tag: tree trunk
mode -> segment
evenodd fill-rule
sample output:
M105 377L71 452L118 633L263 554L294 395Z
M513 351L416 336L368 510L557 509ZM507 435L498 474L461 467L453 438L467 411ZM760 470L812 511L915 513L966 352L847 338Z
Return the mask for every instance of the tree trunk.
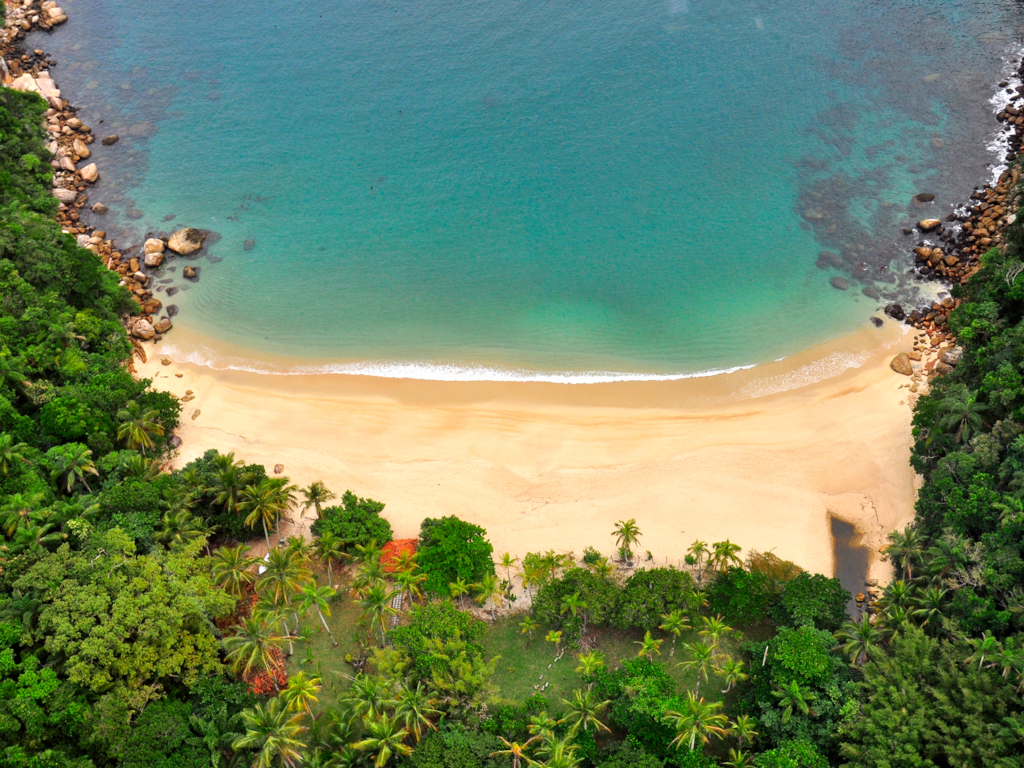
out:
M338 643L335 639L319 607L314 606L317 613L321 621L331 640L334 647L338 647Z
M328 575L329 579L329 584L333 590L332 564L332 558L328 557L327 560Z
M268 556L271 549L265 518L262 518L262 524L265 536L266 546L267 544Z

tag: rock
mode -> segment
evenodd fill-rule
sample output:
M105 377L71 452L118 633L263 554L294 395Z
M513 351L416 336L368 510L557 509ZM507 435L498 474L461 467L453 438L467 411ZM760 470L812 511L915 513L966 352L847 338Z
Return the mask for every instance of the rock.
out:
M282 464L276 464L274 467L274 473L277 474L281 474L284 470L284 465Z
M150 251L144 253L144 262L147 267L153 267L151 268L159 267L162 263L164 259L164 253L161 251Z
M129 126L128 135L134 138L144 139L153 136L158 130L158 126L153 121L146 121Z
M132 327L132 334L136 337L143 340L150 340L155 334L155 330L152 324L148 321L144 319L138 319Z
M889 303L884 309L885 314L898 321L904 320L906 316L904 309L897 303Z
M143 218L144 212L140 210L136 209L128 209L126 213L127 218L131 219L136 220Z
M941 226L941 219L925 219L918 222L917 227L923 232L931 231Z
M166 307L166 311L169 317L173 317L177 315L179 310L177 306L172 304Z
M913 351L909 353L908 352L908 356L911 361L915 361L920 362L922 358L921 352L917 351Z
M941 362L949 366L954 367L958 365L962 357L963 351L961 348L955 347L947 347L939 351L939 358Z
M168 447L172 449L176 449L182 445L182 439L176 435L172 435L167 442ZM181 377L183 374L176 374L176 376Z
M172 364L172 361L168 358L165 358L161 359L161 364L165 366L168 366Z
M194 420L202 413L199 409L195 409L191 415L191 419Z
M58 161L58 165L60 169L65 171L74 172L76 169L75 163L71 157L67 155L61 155Z
M942 374L946 374L951 372L955 369L953 367L945 363L940 360L935 363L933 370L937 373Z
M165 317L161 317L163 318L158 319L154 325L154 329L159 333L165 333L171 329L172 325L171 320Z
M188 255L193 253L201 248L205 237L204 233L197 229L191 228L184 228L172 234L167 243L167 247L171 250L181 255Z
M844 278L839 276L834 276L836 277L831 278L829 282L836 289L844 291L848 289L849 285L849 281Z
M197 268L190 266L186 266L183 271L183 276L188 279L196 279L198 276L198 272Z
M113 134L106 137L102 139L101 143L106 146L110 146L118 142L120 138L117 134Z
M958 262L958 258L952 254L947 254L942 259L946 266L949 267L955 266Z
M884 325L884 321L880 318L874 316L870 318L872 323L875 327L880 328Z
M165 245L163 241L157 238L150 238L145 241L143 248L144 253L163 253L165 249Z
M89 235L85 234L78 234L76 237L76 242L78 246L83 248L87 247L90 243L90 239Z
M862 294L874 300L880 300L881 296L880 292L872 286L865 286L862 290Z
M77 197L77 191L58 187L53 189L53 195L61 202L67 204L73 203Z
M95 163L92 163L82 168L79 172L84 181L91 183L97 181L99 177L98 169Z
M67 125L74 130L76 130L82 127L82 121L76 117L73 117L67 120Z
M246 239L243 244L243 249L246 251L250 251L254 249L256 244L255 239Z
M912 202L920 204L927 203L934 201L936 195L929 193L919 193L912 198Z
M93 205L91 209L95 214L102 215L106 214L109 210L106 206L98 202Z
M913 368L909 357L907 353L901 353L894 357L890 364L891 369L900 374L907 376L911 376L913 373Z
M75 154L84 159L89 158L91 154L91 151L85 143L80 139L76 138L73 143L73 150Z
M168 287L166 292L168 297L172 297L181 290L177 287L172 286Z

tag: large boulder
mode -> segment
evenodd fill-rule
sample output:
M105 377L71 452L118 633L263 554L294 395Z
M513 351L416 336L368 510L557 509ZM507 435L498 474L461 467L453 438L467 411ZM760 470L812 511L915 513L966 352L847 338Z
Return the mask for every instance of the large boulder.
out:
M165 245L163 241L157 238L150 238L145 241L143 248L144 253L164 253Z
M172 325L171 320L165 317L162 317L155 322L154 327L155 331L159 333L165 333L171 329Z
M900 304L896 303L889 303L884 309L885 314L898 321L903 321L906 317L906 313Z
M939 356L939 360L946 365L952 367L957 366L961 359L963 351L958 347L947 347L940 350Z
M180 255L189 255L199 250L202 246L205 235L200 230L192 228L186 228L177 231L168 239L167 246L170 250Z
M132 334L137 338L144 340L152 339L155 334L155 330L152 324L148 321L144 319L138 319L132 327Z
M89 158L91 154L91 151L85 143L81 139L77 138L73 142L73 150L75 154L84 159Z
M931 231L941 226L941 220L932 218L933 219L925 219L918 222L918 229L924 232Z
M900 374L908 376L913 375L913 367L908 354L906 353L901 353L894 357L890 364L891 369Z
M97 181L99 177L98 169L95 163L92 163L82 168L81 168L79 172L82 179L87 182L91 183Z
M61 203L70 204L74 203L77 197L77 191L58 187L53 189L53 194Z
M144 262L147 267L155 268L161 266L164 259L164 251L148 251L144 253Z

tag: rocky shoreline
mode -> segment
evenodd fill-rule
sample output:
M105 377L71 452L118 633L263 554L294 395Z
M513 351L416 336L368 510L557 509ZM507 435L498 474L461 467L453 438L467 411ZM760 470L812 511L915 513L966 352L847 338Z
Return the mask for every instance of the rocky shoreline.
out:
M52 156L54 195L60 203L55 219L64 232L75 236L79 246L95 253L109 269L120 276L120 284L128 289L141 311L141 315L126 315L123 319L137 357L145 363L147 356L141 342L158 341L172 328L172 319L177 313L176 305L166 305L154 294L165 290L154 282L166 271L175 271L175 267L165 267L165 260L172 256L192 256L201 249L208 233L192 228L148 238L143 245L119 249L103 230L82 221L81 210L89 204L88 188L100 180L98 165L88 161L92 153L89 146L97 140L93 131L76 116L77 109L63 96L48 71L57 63L42 50L23 51L18 44L33 30L49 31L69 18L55 0L7 2L6 26L0 30L0 72L4 85L17 90L37 93L48 102L45 127L50 138L47 147ZM192 281L198 278L198 267L184 265L181 276ZM117 134L104 137L100 142L108 147L121 140ZM89 208L96 214L106 214L106 206L97 201ZM172 297L178 288L168 287L165 293ZM134 357L129 366L134 371Z

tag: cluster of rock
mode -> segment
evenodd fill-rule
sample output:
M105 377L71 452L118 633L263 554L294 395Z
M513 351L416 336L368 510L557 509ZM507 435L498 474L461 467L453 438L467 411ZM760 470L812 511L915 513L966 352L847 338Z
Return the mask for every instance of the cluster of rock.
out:
M934 376L952 371L959 362L962 354L961 349L942 337L930 335L926 331L914 335L912 352L900 353L891 362L890 367L898 373L911 377L911 382L907 385L912 393L917 393L927 386L929 380Z
M6 17L6 25L0 32L0 46L5 46L24 39L25 35L34 29L50 30L54 27L67 21L67 16L55 0L46 0L42 3L37 0L24 0L20 2L7 2Z

